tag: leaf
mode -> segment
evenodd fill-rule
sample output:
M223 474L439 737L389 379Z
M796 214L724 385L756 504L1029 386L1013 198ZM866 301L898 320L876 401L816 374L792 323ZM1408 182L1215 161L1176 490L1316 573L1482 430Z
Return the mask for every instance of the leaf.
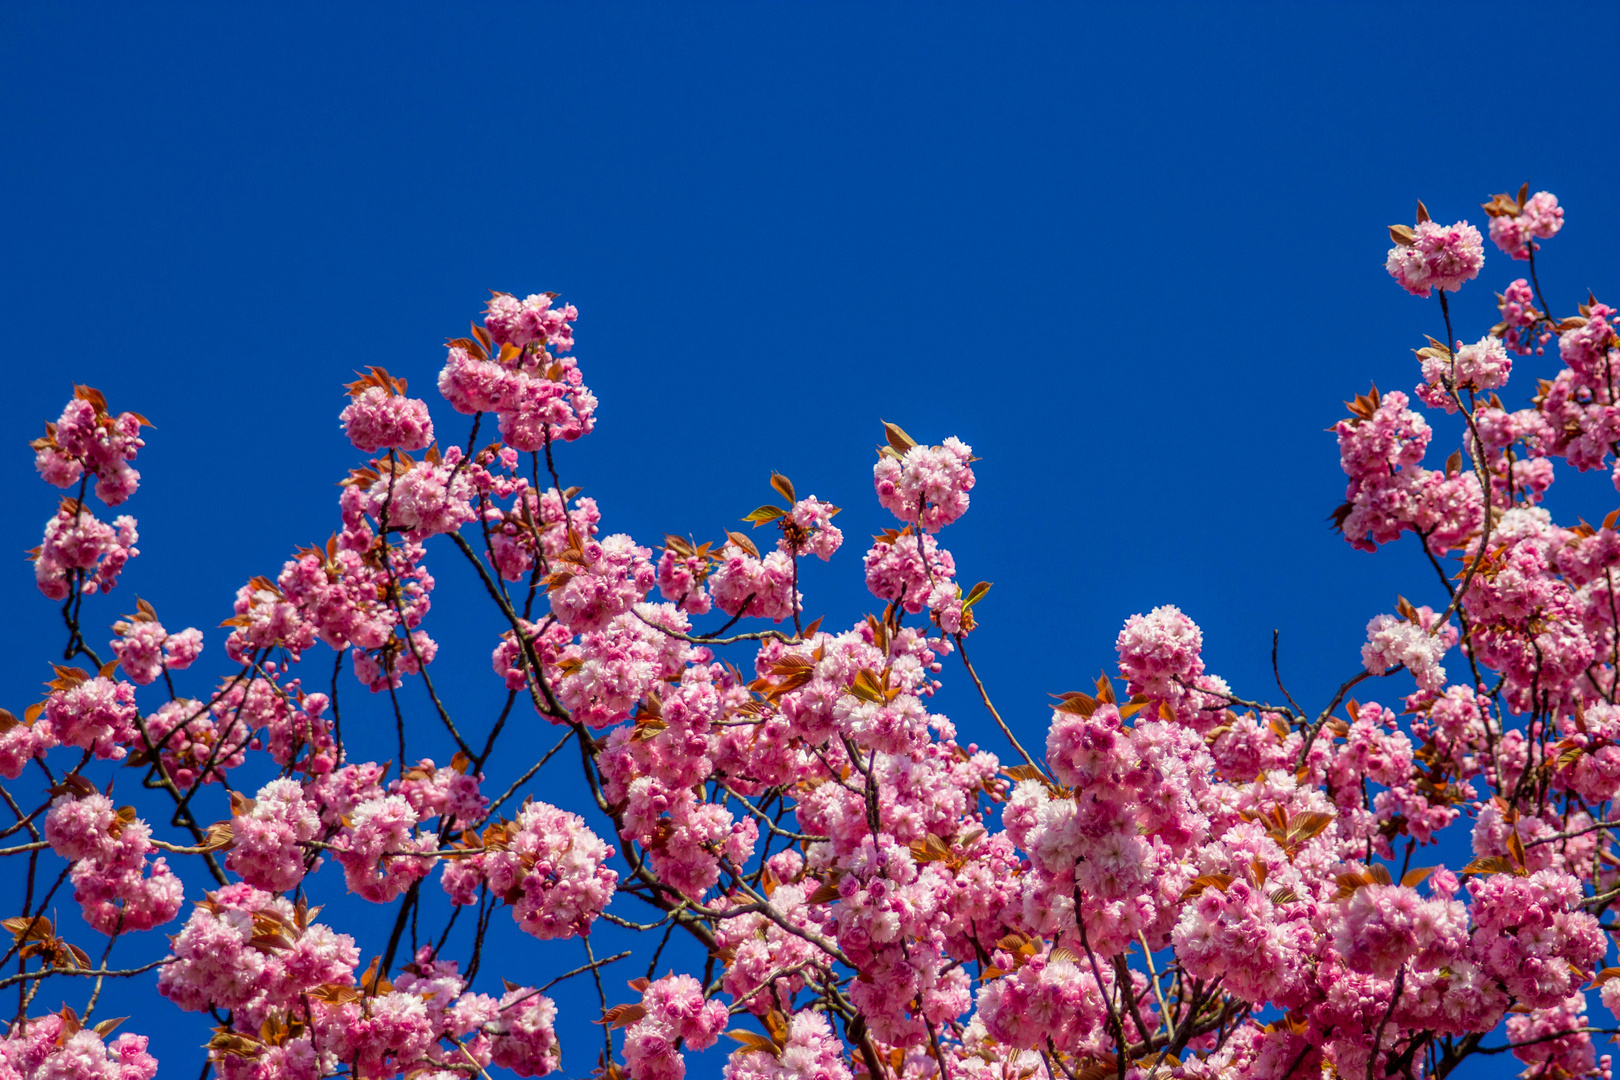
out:
M1522 184L1516 199L1517 204L1521 209L1527 204L1528 191L1529 187L1528 182Z
M797 502L794 486L788 478L781 474L773 472L770 481L773 488L792 504Z
M1598 988L1602 986L1606 983L1620 976L1620 967L1607 967L1596 972L1592 982L1592 988Z
M36 940L45 941L54 938L54 929L51 920L42 916L37 917L21 916L7 919L0 923L19 943L25 940Z
M1055 711L1074 714L1086 717L1090 717L1096 710L1099 704L1096 698L1083 692L1067 692L1058 696L1062 700L1054 707Z
M1338 886L1336 897L1341 900L1351 896L1362 886L1374 883L1364 875L1357 873L1335 874L1335 881Z
M964 598L962 605L964 609L969 608L983 598L991 590L993 583L981 581L972 587Z
M1333 815L1320 812L1309 812L1297 816L1290 820L1286 835L1290 845L1301 844L1322 832L1334 819Z
M1488 856L1474 859L1462 869L1462 875L1482 875L1496 873L1509 873L1518 876L1523 876L1525 872L1522 867L1517 865L1507 858L1502 856Z
M1430 215L1422 201L1420 200L1417 206L1417 216L1416 220L1420 224L1431 220Z
M309 992L310 997L326 1002L340 1005L360 1000L362 996L359 990L353 987L330 984L325 984Z
M234 846L234 835L232 821L220 821L210 825L205 835L205 850L210 851L228 850Z
M616 1006L604 1011L601 1019L592 1023L609 1026L610 1030L625 1027L642 1019L647 1015L647 1011L641 1003L629 1003Z
M120 1025L130 1017L122 1017L112 1018L99 1022L93 1026L92 1030L99 1036L105 1038L113 1032Z
M805 903L813 905L818 904L827 904L839 899L840 895L838 884L839 877L835 874L821 883L816 890L807 897Z
M1234 879L1231 875L1223 874L1211 874L1197 876L1181 896L1182 901L1194 898L1200 895L1208 888L1214 887L1219 891L1224 892Z
M1420 868L1413 868L1403 875L1400 884L1407 887L1415 887L1423 882L1433 871L1436 867L1424 867Z
M756 526L767 523L786 516L786 512L780 507L773 504L765 504L744 516L741 520L751 522Z
M1087 1065L1079 1070L1069 1074L1075 1080L1104 1080L1117 1074L1119 1067L1118 1057L1115 1055L1096 1063Z
M1270 893L1270 899L1272 903L1279 906L1284 904L1296 902L1301 899L1298 895L1292 888L1280 888Z
M850 690L853 695L866 701L880 703L886 700L882 678L870 668L861 668L853 678Z
M756 546L743 534L728 530L726 535L732 544L756 559L760 556Z
M1410 227L1403 225L1392 225L1387 228L1392 241L1398 245L1405 246L1412 246L1415 242L1415 234Z
M464 775L467 773L473 762L471 757L464 750L458 750L452 757L450 764L455 771Z
M746 1051L766 1053L776 1057L780 1055L781 1049L770 1039L755 1032L743 1030L734 1030L723 1033L728 1037L740 1043Z
M881 420L889 446L898 454L903 455L919 444L897 425Z
M80 385L75 385L74 392L74 399L87 401L94 406L98 415L107 413L105 397L100 391L88 386Z
M1526 854L1523 842L1516 829L1509 832L1506 841L1506 845L1510 854L1518 866L1522 869L1526 864Z
M1116 704L1117 700L1112 683L1106 673L1100 673L1096 683L1097 692L1096 696L1099 703Z
M923 839L912 841L909 846L914 860L918 863L924 863L936 861L949 861L952 856L951 848L936 835L930 834Z
M206 1045L206 1048L220 1054L243 1058L252 1058L258 1056L264 1049L262 1043L248 1036L226 1030L221 1030L216 1032Z

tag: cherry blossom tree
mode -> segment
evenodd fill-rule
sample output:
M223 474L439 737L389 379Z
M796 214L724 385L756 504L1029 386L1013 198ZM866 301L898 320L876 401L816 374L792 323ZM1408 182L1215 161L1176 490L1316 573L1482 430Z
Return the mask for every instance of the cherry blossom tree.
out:
M668 535L658 547L603 527L610 512L563 481L598 406L572 353L576 309L551 294L495 296L469 337L452 339L438 383L440 415L380 366L353 382L339 420L361 459L342 483L331 538L240 586L218 642L135 599L105 645L90 632L140 541L133 516L104 517L136 495L146 421L83 386L32 446L41 478L66 492L31 556L39 592L59 606L64 643L43 700L0 716L11 913L0 984L19 996L0 1043L0 1080L151 1080L148 1038L95 1015L107 979L138 980L162 997L130 1025L149 1032L173 1008L214 1020L204 1068L227 1080L463 1078L589 1070L608 1080L681 1080L694 1053L731 1038L727 1080L1212 1080L1217 1077L1446 1077L1470 1059L1510 1052L1536 1080L1611 1075L1596 1046L1620 1000L1604 915L1620 898L1614 800L1620 791L1620 511L1560 526L1540 503L1558 468L1620 470L1619 336L1594 296L1561 317L1540 290L1535 260L1564 222L1556 198L1526 189L1484 203L1492 243L1527 270L1500 294L1501 322L1459 338L1446 297L1481 275L1485 239L1470 223L1393 225L1387 271L1411 295L1437 300L1433 336L1415 348L1415 390L1358 395L1334 430L1348 487L1333 524L1366 551L1412 538L1436 573L1367 624L1366 645L1329 701L1270 703L1206 670L1200 628L1171 605L1129 618L1117 637L1116 675L1055 695L1044 744L1023 745L969 660L969 638L1011 624L940 541L969 511L975 457L956 437L923 443L889 422L873 471L876 499L896 520L861 556L874 610L849 627L804 620L800 567L842 549L837 507L772 474L774 497L708 543ZM485 643L506 707L493 719L464 710L435 687L434 577L429 555L480 590L504 629ZM585 964L537 974L483 943L504 918L533 939L583 942ZM392 706L393 760L366 760L340 706L358 691ZM554 727L552 748L502 791L484 773L519 722ZM1561 368L1515 410L1503 403L1515 362L1555 342ZM929 706L955 665L985 706L966 732ZM566 1001L601 1033L563 1046L555 986L592 986ZM110 797L116 777L135 776L166 805L148 817ZM1466 833L1473 854L1462 866L1424 865L1424 849ZM345 922L318 905L342 896L378 906L382 917ZM1449 417L1462 444L1434 469L1434 425ZM559 769L582 777L586 800L554 806ZM47 915L71 893L86 929L70 932ZM636 949L597 956L602 929L634 934ZM45 985L80 1004L44 1011ZM223 651L212 690L200 670Z

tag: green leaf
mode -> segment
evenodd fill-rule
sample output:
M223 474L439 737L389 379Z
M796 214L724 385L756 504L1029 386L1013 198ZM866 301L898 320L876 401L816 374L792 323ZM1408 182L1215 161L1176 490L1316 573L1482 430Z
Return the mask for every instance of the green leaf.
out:
M781 507L769 504L758 507L740 520L752 522L756 526L778 519L787 515Z

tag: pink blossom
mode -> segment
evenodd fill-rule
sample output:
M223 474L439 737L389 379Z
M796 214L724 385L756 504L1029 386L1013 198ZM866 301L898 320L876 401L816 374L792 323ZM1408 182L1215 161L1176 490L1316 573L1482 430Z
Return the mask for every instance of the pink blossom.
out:
M877 537L864 557L866 583L869 591L879 599L897 601L908 614L918 614L927 607L934 591L948 584L956 569L952 554L939 546L934 536L909 530L896 533L891 530Z
M16 780L31 760L42 759L48 750L58 745L49 721L37 715L32 722L20 721L8 714L0 716L0 776L8 780Z
M36 453L36 468L44 480L58 487L68 487L77 482L87 470L96 477L95 493L109 506L116 506L128 499L137 488L140 474L128 464L145 444L138 434L145 421L137 414L126 412L114 417L107 411L105 401L99 392L87 387L75 387L75 398L69 402L58 421L46 424L46 435L30 444Z
M102 760L122 760L127 754L126 745L135 740L138 713L134 701L134 685L98 676L83 679L53 692L46 701L45 714L55 738L63 744L91 750Z
M1442 409L1448 413L1455 413L1457 408L1452 393L1445 388L1447 384L1466 399L1468 394L1497 389L1505 385L1512 370L1512 362L1500 341L1488 335L1473 344L1456 349L1454 359L1434 356L1426 356L1422 362L1422 371L1425 382L1415 389L1416 396L1430 407Z
M715 606L727 614L771 619L780 622L798 610L802 597L794 588L795 572L792 556L781 550L774 550L761 557L729 541L720 553L720 565L709 577L709 590Z
M342 412L340 418L347 436L358 449L369 453L387 449L414 451L426 449L433 440L433 425L424 401L403 396L403 386L390 381L387 385L374 384L356 385L352 401Z
M107 1044L94 1027L82 1027L69 1009L14 1024L4 1039L0 1039L0 1075L10 1080L154 1080L159 1061L146 1052L148 1037L125 1032Z
M501 997L497 1017L489 1026L492 1032L491 1057L493 1064L511 1070L524 1077L544 1076L560 1065L561 1050L555 1032L556 1007L551 998L524 987L515 987Z
M843 538L841 531L831 523L831 518L841 511L837 507L810 496L796 501L786 516L796 531L789 534L789 546L794 554L812 554L827 562L841 545Z
M46 523L42 544L30 553L34 563L37 586L46 598L63 601L76 586L82 593L111 592L127 560L138 555L136 521L128 515L119 516L111 526L100 521L75 500L64 500L56 515Z
M588 934L592 923L611 899L619 876L602 864L614 853L577 815L540 802L532 802L521 810L516 821L509 829L503 846L482 856L477 862L492 892L511 903L513 918L524 931L543 940Z
M125 674L137 685L147 685L153 682L166 670L182 670L190 666L203 649L202 632L192 627L171 636L156 619L138 617L134 622L119 621L112 627L121 637L112 642L112 648Z
M572 323L579 315L574 305L551 306L557 295L553 293L531 295L521 301L509 294L496 293L489 302L484 325L497 344L509 344L521 347L539 343L559 353L569 351L572 343Z
M883 450L874 469L874 482L880 503L902 521L917 523L930 534L956 520L966 511L975 478L969 463L972 459L971 448L954 437L948 437L941 446L913 445L902 454L890 447Z
M627 1071L632 1080L680 1080L686 1073L678 1043L682 1043L694 1050L702 1050L714 1045L727 1023L727 1010L721 1001L704 1001L702 988L695 978L684 975L670 975L648 985L642 994L643 1017L625 1029L624 1052Z
M792 1015L788 1021L786 1042L775 1054L745 1046L733 1051L722 1074L725 1080L851 1080L851 1074L844 1060L842 1046L825 1017L820 1013L804 1011Z
M273 892L283 892L295 888L305 875L305 851L300 845L321 836L321 823L315 807L306 799L300 786L291 779L278 779L266 784L252 800L243 800L232 820L232 837L234 845L227 858L227 867L240 875L247 884Z
M1476 277L1483 264L1483 240L1477 229L1461 220L1448 228L1427 220L1418 223L1410 232L1410 242L1399 242L1390 250L1385 268L1410 294L1428 298L1433 288L1457 292L1462 283Z
M157 981L158 991L184 1010L195 1011L217 1008L262 1015L266 1008L284 1008L321 984L352 985L359 954L352 938L313 921L302 927L292 904L244 883L221 887L198 903L170 948L176 960L162 968ZM260 937L267 923L270 941Z
M1430 632L1436 617L1431 608L1417 608L1418 621L1387 615L1376 616L1367 626L1367 642L1362 649L1363 664L1370 674L1381 675L1396 667L1404 667L1425 691L1436 692L1445 685L1446 672L1438 661L1457 640L1457 631L1449 623L1435 632Z
M578 554L579 561L557 579L550 596L552 610L560 621L577 633L598 630L644 598L655 580L655 572L649 560L651 551L636 545L628 535L614 534L599 541L585 540Z
M1541 191L1530 197L1522 207L1510 206L1498 197L1498 210L1491 218L1489 228L1490 237L1503 252L1518 260L1528 259L1530 249L1540 250L1532 238L1549 239L1562 228L1564 211L1558 204L1555 196L1548 192Z
M1153 608L1147 616L1135 615L1128 619L1116 640L1120 671L1129 681L1129 691L1167 703L1180 717L1186 710L1180 706L1189 701L1189 686L1205 671L1201 657L1202 635L1196 624L1172 604Z
M1527 355L1535 348L1538 354L1543 350L1533 345L1531 328L1535 326L1541 316L1534 306L1534 293L1526 279L1520 278L1509 284L1500 298L1498 306L1502 314L1501 327L1505 349L1516 354Z

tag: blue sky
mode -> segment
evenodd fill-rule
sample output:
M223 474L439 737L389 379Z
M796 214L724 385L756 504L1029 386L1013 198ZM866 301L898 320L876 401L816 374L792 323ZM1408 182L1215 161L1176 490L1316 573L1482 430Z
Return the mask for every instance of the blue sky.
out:
M1243 693L1275 697L1268 654L1274 627L1289 688L1309 707L1355 670L1365 622L1404 595L1432 603L1437 590L1413 543L1373 557L1352 551L1324 523L1344 489L1329 428L1355 393L1417 382L1410 349L1442 331L1434 304L1406 297L1382 271L1387 223L1412 220L1416 198L1449 223L1524 181L1559 195L1569 227L1547 247L1543 285L1557 306L1616 291L1615 82L1598 57L1620 24L1612 6L1385 6L1143 7L777 4L746 6L168 6L13 4L0 11L1 315L11 347L0 417L13 449L0 458L0 548L31 548L57 497L35 478L25 445L81 381L156 422L140 461L141 551L115 595L86 605L96 627L150 599L169 625L216 626L238 585L335 527L337 480L358 461L335 420L352 369L378 363L430 391L448 337L462 333L490 290L557 291L580 308L576 354L601 404L597 432L563 454L563 477L599 499L606 527L654 544L667 532L712 537L769 496L770 470L843 507L848 548L806 580L807 610L846 625L865 609L860 540L890 524L870 490L880 416L933 443L954 433L982 455L971 511L942 536L968 580L994 580L973 652L1004 714L1038 742L1048 693L1083 686L1107 665L1125 616L1175 602L1204 627L1207 663ZM491 712L493 622L448 547L433 552L440 679L472 717ZM18 712L38 694L56 616L19 557L0 579L0 702ZM1459 335L1471 341L1496 319L1492 295L1519 272L1491 247L1483 274L1456 301ZM592 1066L584 984L561 990L570 1076ZM1597 521L1617 500L1604 479L1555 486L1554 512ZM988 747L1001 747L954 671L939 706ZM507 942L529 982L579 961L578 949ZM196 1031L146 1023L166 1067L194 1069ZM223 667L222 636L215 631L186 689L199 694ZM515 774L552 733L524 729L510 746ZM1507 397L1518 404L1554 359L1519 367ZM464 438L464 420L440 405L441 435ZM704 1056L695 1075L718 1075L719 1053Z

